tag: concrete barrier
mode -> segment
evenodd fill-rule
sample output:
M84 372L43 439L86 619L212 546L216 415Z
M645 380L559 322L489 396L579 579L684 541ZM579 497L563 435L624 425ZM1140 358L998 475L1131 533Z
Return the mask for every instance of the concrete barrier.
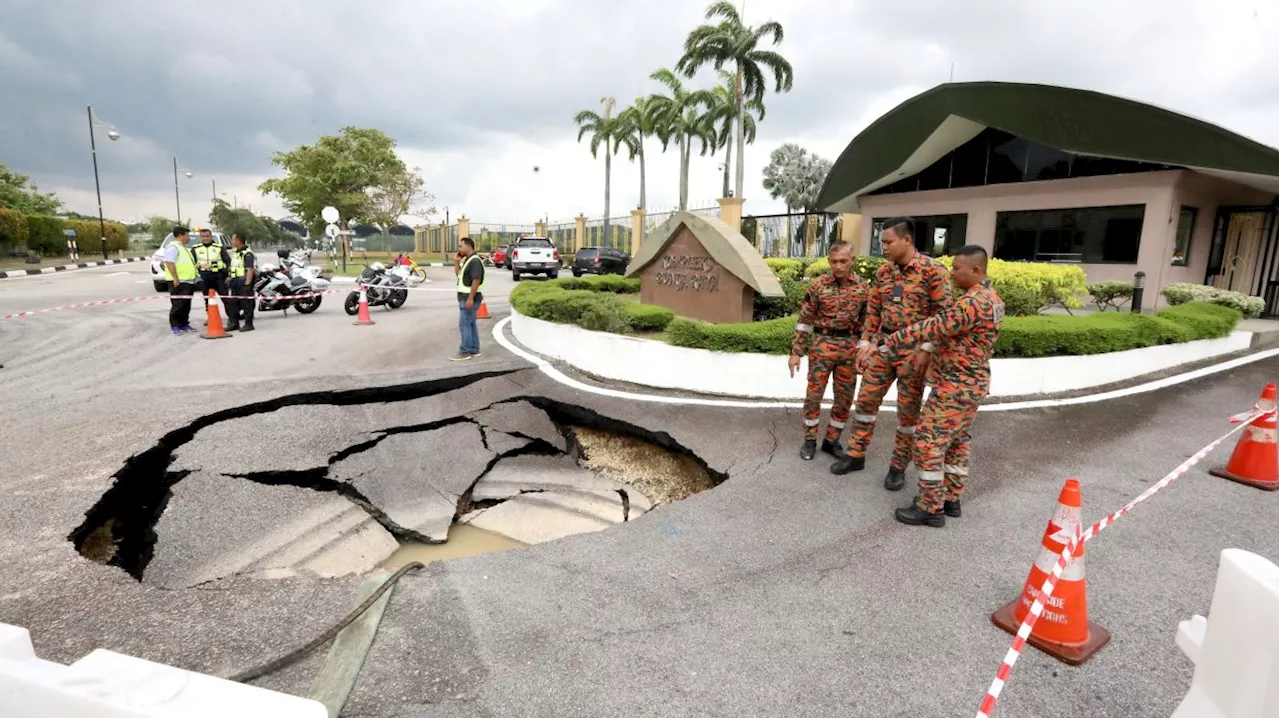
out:
M326 706L315 701L226 680L99 649L68 666L36 658L27 628L0 623L0 716L11 718L220 718L226 717L327 718Z
M1171 718L1275 718L1280 712L1277 677L1280 672L1280 649L1276 640L1280 626L1280 568L1261 556L1238 549L1222 550L1209 619L1197 614L1179 624L1175 642L1196 666L1190 690L1174 712Z
M788 374L785 356L719 352L673 346L659 341L583 329L573 325L551 323L511 311L511 333L526 349L550 359L563 361L580 370L600 378L651 387L737 397L785 400L795 400L805 395L807 366L793 377ZM1227 337L1094 355L992 360L991 397L1006 397L1061 393L1097 387L1250 348L1253 333L1238 330ZM891 388L886 398L892 401L897 393ZM833 394L829 383L826 398Z

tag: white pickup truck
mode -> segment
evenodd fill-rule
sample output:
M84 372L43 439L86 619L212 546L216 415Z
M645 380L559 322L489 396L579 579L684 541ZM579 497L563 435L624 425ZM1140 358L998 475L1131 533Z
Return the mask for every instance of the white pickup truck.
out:
M166 236L161 245L155 252L151 259L151 273L154 287L157 292L169 292L169 283L164 274L163 260L164 252L173 240L173 234L171 233ZM213 244L220 247L224 246L223 234L218 231L212 229ZM189 241L188 247L192 247L200 242L198 231L192 230Z
M519 281L523 274L541 274L555 280L562 265L560 256L550 239L545 237L522 237L512 246L509 259L513 281Z

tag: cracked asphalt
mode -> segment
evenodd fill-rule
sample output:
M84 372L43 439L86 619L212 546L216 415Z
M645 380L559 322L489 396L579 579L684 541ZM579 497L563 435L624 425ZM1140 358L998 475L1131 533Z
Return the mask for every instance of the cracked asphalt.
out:
M349 609L362 576L319 578L288 574L270 560L165 582L88 560L68 540L129 460L203 416L309 392L347 392L344 405L298 404L208 425L181 441L165 471L194 472L176 483L155 531L182 533L191 556L156 554L149 569L188 570L203 550L214 558L314 521L366 522L336 494L221 475L330 469L330 458L387 430L471 416L495 431L552 442L564 439L536 413L504 402L517 397L539 398L682 446L727 480L716 488L657 508L616 527L516 550L437 563L399 582L344 716L972 716L1010 638L990 623L990 613L1019 594L1063 479L1079 478L1088 521L1117 508L1228 428L1226 417L1252 406L1264 382L1277 380L1273 359L1165 390L1092 405L981 414L974 428L973 473L962 517L941 530L900 526L890 513L908 498L880 488L892 432L878 432L866 472L832 477L824 460L799 461L800 412L636 404L566 389L483 338L484 358L460 365L444 361L456 343L456 315L447 292L418 292L399 313L375 313L376 327L354 327L335 301L310 317L264 315L255 334L220 343L164 336L164 301L55 313L0 325L4 420L0 425L0 621L29 627L39 656L66 663L100 647L218 675L274 658L326 629ZM1206 468L1226 460L1234 441L1087 545L1090 618L1112 631L1112 642L1085 666L1072 669L1030 649L1019 662L997 707L997 716L1167 716L1185 694L1193 669L1172 641L1179 620L1208 611L1220 550L1241 547L1277 562L1277 496L1211 477ZM146 271L133 266L0 283L0 311L139 292ZM463 454L488 451L471 423L477 437L469 449L453 438L401 432L375 476L428 472L451 479L477 470ZM323 650L257 684L305 696L324 658ZM411 399L385 400L403 385L459 386ZM488 305L496 320L506 315L504 277L498 276ZM308 546L281 549L309 557Z

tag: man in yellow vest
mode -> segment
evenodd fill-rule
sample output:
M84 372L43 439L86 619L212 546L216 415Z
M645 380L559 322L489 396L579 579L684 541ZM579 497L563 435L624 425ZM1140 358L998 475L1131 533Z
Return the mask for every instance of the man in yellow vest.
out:
M474 243L468 236L459 240L459 250L455 259L455 272L457 276L457 294L459 309L459 326L461 338L459 352L451 361L461 361L480 356L479 334L476 324L476 315L483 300L481 289L485 282L485 272L482 260L476 255Z
M165 277L170 282L171 306L169 320L172 334L177 337L184 333L197 331L189 324L189 314L198 274L193 256L187 245L189 238L189 230L181 225L173 228L173 239L165 249L164 258Z
M230 295L238 297L250 297L225 300L228 316L227 330L245 332L254 331L253 319L256 299L254 299L255 257L253 252L247 248L244 236L237 232L232 235L232 250L229 263Z
M225 280L230 262L229 256L225 248L213 244L212 231L206 228L199 229L201 244L195 247L192 251L200 276L202 293L205 294L205 308L207 313L208 305L207 291L211 288L220 296L226 295L226 284Z

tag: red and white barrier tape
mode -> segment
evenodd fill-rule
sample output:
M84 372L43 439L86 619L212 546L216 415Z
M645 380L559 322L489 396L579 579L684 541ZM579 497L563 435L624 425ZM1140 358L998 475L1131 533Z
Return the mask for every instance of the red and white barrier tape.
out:
M1100 520L1068 542L1041 588L1026 617L1020 626L974 718L990 718L998 698L1031 633L1065 568L1076 548L1080 543L1088 541L1135 507L1183 475L1226 440L1257 418L1275 413L1275 409L1261 409L1256 407L1251 411L1230 417L1230 422L1238 425L1199 451L1123 507Z

